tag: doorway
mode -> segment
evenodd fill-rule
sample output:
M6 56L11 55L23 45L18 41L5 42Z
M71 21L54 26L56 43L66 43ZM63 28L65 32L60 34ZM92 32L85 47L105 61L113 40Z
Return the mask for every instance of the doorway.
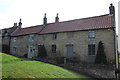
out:
M67 45L67 57L73 57L73 45Z

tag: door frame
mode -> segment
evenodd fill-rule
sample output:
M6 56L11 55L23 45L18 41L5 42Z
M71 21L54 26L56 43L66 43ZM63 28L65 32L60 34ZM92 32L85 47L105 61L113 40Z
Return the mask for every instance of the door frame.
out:
M28 48L28 58L33 58L35 53L35 51L33 51L34 47L34 46L29 45ZM31 51L32 49L32 53Z
M74 45L72 44L67 44L66 47L66 57L70 58L71 57L73 57L74 51ZM68 56L68 46L72 47L72 54L69 55L71 56Z

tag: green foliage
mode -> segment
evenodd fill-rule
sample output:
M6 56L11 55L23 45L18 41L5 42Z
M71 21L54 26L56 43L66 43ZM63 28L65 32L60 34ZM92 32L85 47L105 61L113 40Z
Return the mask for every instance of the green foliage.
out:
M90 78L85 76L84 76L74 72L72 72L68 70L64 69L60 67L45 63L38 61L29 61L14 57L14 56L9 55L1 53L0 54L0 58L2 55L2 77L5 78Z
M79 62L79 59L75 57L70 57L72 58L66 58L67 63L68 62L70 62L74 63ZM64 62L64 58L66 57L55 57L54 60L59 64L63 64Z
M39 46L38 57L43 58L43 57L47 57L47 53L44 45L40 45L42 46Z
M98 45L97 56L96 54L95 63L98 64L103 63L107 63L106 56L104 51L104 47L102 41L100 41Z
M76 57L70 57L72 58L67 58L67 62L71 62L75 63L79 62L79 59Z
M115 74L116 74L120 73L120 69L115 69Z
M63 64L64 62L64 57L55 57L54 60L59 64Z
M2 44L2 52L5 53L9 54L10 53L10 49L8 45L4 44Z

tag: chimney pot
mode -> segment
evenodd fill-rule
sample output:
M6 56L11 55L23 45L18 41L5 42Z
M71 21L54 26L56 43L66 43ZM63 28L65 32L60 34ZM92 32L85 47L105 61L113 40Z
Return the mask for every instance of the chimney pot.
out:
M46 13L45 12L43 20L43 24L46 25L47 23Z
M14 23L13 27L17 27L17 23Z
M21 28L22 24L21 20L22 20L20 17L19 24L18 26Z
M111 2L109 9L110 14L116 15L115 14L115 9L112 3Z
M55 22L59 22L59 21L58 12L55 18Z

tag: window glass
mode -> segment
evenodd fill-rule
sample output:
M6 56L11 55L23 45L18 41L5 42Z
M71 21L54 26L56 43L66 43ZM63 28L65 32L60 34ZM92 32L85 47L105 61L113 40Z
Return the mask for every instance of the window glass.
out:
M16 52L17 50L17 48L15 47L13 47L13 51Z
M56 40L57 38L57 33L53 33L52 36L52 40Z
M30 35L29 37L29 41L34 41L34 35Z
M88 33L88 37L91 38L95 38L95 31L89 31Z
M56 45L52 45L52 53L56 53Z
M91 44L89 45L88 46L88 55L95 55L95 44Z
M14 43L16 40L16 38L13 38Z

